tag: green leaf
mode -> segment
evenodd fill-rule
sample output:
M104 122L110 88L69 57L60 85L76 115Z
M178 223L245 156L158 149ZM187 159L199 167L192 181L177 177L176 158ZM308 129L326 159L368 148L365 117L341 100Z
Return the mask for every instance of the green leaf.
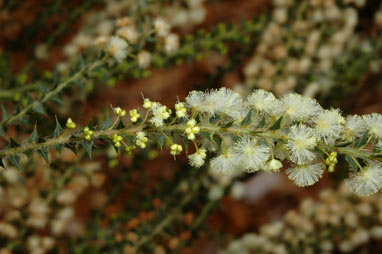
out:
M20 145L12 138L10 138L10 147L15 148L15 147L19 147Z
M163 148L165 140L165 136L161 134L157 133L155 135L154 133L154 138L155 138L161 150Z
M362 136L354 145L355 148L359 148L364 146L364 144L365 146L368 139L369 133L368 129Z
M104 130L112 126L112 123L109 117L109 114L107 110L106 115L106 117L102 125L102 130Z
M232 121L230 121L230 122L226 124L223 126L221 127L224 128L228 128L232 126L234 122Z
M53 145L53 147L60 155L62 151L62 148L65 146L62 144L55 144L57 145Z
M85 140L82 144L87 152L90 158L92 158L92 147L94 143L94 141L92 140L89 141Z
M200 131L199 134L201 137L205 138L209 141L212 142L212 133L211 133L204 131Z
M49 157L48 155L49 151L49 147L43 147L39 149L38 148L37 152L45 161L48 165L49 163Z
M4 138L5 139L7 139L7 135L6 134L2 128L0 128L0 136Z
M314 149L321 157L321 158L325 160L326 157L324 152L318 147L314 147L316 148Z
M126 127L123 122L124 121L119 121L119 122L116 128L117 130L124 129Z
M222 150L221 149L222 139L219 135L215 134L214 133L213 138L214 140L217 145L218 151Z
M6 121L9 117L8 111L5 109L3 105L1 105L2 113L2 121Z
M257 128L263 128L265 125L265 117L263 116L261 121L260 122L256 127Z
M29 157L33 154L33 150L27 150L23 152L27 157Z
M182 140L184 144L186 155L188 152L189 140L186 135L180 135L180 137Z
M216 122L220 121L220 116L218 115L214 115L216 116L212 116L209 120L210 123L213 124L218 123Z
M13 155L15 156L10 156L8 159L17 169L21 171L20 165L19 163L20 157L17 155Z
M54 138L56 138L60 136L63 132L63 129L60 124L57 118L57 116L55 117L56 119L56 125L55 129L53 133Z
M249 125L252 119L252 112L250 109L249 111L245 118L242 120L241 125L243 127Z
M40 139L39 138L37 130L37 126L35 124L34 129L32 133L28 139L28 141L27 139L28 143L36 142Z
M347 155L345 155L345 159L349 164L354 174L355 173L358 171L358 167L356 163L353 158Z
M282 116L270 127L270 131L271 129L272 131L280 129L281 122L283 118L283 116Z
M40 114L45 115L46 115L46 112L43 107L41 103L38 103L37 105L33 107L33 110Z

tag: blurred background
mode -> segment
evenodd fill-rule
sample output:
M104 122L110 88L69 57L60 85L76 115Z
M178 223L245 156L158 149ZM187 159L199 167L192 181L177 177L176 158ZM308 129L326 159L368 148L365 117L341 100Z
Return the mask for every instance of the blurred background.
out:
M228 87L245 96L258 87L281 96L293 91L315 98L326 108L339 107L346 114L382 113L382 2L378 0L148 0L44 0L36 1L0 0L0 97L2 108L17 110L17 106L40 97L44 87L48 89L55 75L68 75L71 66L78 62L79 55L100 45L102 38L117 34L127 40L137 52L147 51L150 56L137 55L128 63L112 67L99 78L88 77L64 90L59 103L49 102L43 113L37 111L23 123L6 128L3 132L17 140L26 139L37 121L40 137L48 136L55 127L55 114L62 123L69 117L82 125L105 113L105 109L115 105L126 109L142 107L142 95L172 108L178 99L183 101L189 91ZM382 253L382 195L376 194L367 198L358 198L349 193L342 184L347 175L346 165L339 164L334 173L325 172L323 179L311 187L299 188L282 173L260 173L229 176L216 175L206 167L195 169L188 166L186 156L179 156L176 161L169 155L169 149L149 149L129 155L116 153L113 148L99 144L100 149L95 151L91 161L84 152L76 155L69 149L64 149L61 155L50 150L50 165L36 156L20 158L21 171L13 167L1 169L0 186L0 253L125 253L182 253L187 254L246 253ZM163 20L170 31L165 39L151 36L149 28L158 20ZM199 50L200 41L211 43L208 49ZM2 138L0 146L5 147L6 141ZM141 43L142 34L148 38Z

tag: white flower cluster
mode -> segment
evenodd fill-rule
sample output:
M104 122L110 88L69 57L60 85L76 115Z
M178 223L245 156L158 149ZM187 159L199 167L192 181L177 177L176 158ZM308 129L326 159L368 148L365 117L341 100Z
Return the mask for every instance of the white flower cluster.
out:
M265 28L251 60L244 68L245 79L244 84L246 89L250 90L255 87L274 91L277 95L281 95L304 88L304 96L315 97L319 93L327 93L335 83L335 66L342 63L347 56L352 56L356 50L360 50L365 55L376 54L377 50L371 46L372 39L361 40L360 36L355 32L355 28L358 23L358 13L357 8L362 8L366 1L354 3L354 1L323 1L303 0L299 1L279 0L273 0L274 9L272 17ZM305 83L303 88L298 87L301 82ZM376 62L379 58L373 57ZM243 88L239 84L237 88Z
M374 114L362 116L349 116L345 119L339 110L333 109L328 110L324 109L313 99L304 97L297 94L289 94L278 99L271 93L261 90L256 90L244 100L241 96L226 87L206 92L192 91L186 98L187 106L193 116L198 115L199 122L191 118L185 131L191 140L196 140L205 150L218 151L219 155L211 160L211 167L221 173L228 174L238 170L246 172L255 172L259 170L272 171L278 171L282 166L281 161L286 159L296 164L286 171L290 179L294 181L298 186L311 186L321 178L325 168L325 159L331 165L332 172L337 161L337 152L335 148L337 144L352 142L348 147L353 147L356 142L361 142L361 137L368 134L368 140L361 144L362 148L367 144L380 145L382 138L382 115ZM361 195L373 194L382 188L382 168L380 162L373 162L362 157L356 158L352 157L355 163L365 163L364 167L360 166L356 174L351 174L347 182L355 193ZM209 133L220 140L222 148L216 148L217 143L215 139L205 140L202 136L199 140L196 136L201 131ZM201 163L190 162L198 167ZM194 127L198 128L196 132L191 132ZM340 154L347 154L339 150Z
M264 225L260 227L259 233L248 233L238 239L231 241L226 249L219 252L221 254L231 254L244 253L248 254L267 253L281 254L296 253L320 253L324 254L337 253L359 253L360 250L366 250L376 242L380 242L382 238L382 195L378 194L365 198L355 198L343 184L339 190L326 189L320 192L320 201L315 201L309 198L302 201L298 210L292 210L286 213L280 220Z

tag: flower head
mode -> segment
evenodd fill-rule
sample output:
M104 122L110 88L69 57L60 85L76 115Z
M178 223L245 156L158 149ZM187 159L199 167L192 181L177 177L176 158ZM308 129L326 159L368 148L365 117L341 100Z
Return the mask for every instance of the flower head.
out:
M167 106L162 105L159 103L154 103L152 106L152 110L153 116L150 120L151 123L153 124L157 127L163 126L164 124L164 120L168 119L169 118L171 114L171 110L166 107Z
M210 165L213 170L218 172L222 174L232 174L234 170L238 168L238 163L237 154L233 153L230 149L224 153L216 157L211 160Z
M270 160L266 165L265 164L264 171L271 171L278 172L283 166L282 162L276 159L274 159Z
M370 162L370 165L369 165L355 174L351 174L349 178L345 180L347 185L352 192L358 195L363 196L374 194L380 190L382 186L382 168L381 163L376 163Z
M317 117L314 121L315 125L314 128L316 136L325 142L325 143L332 144L340 137L343 131L344 118L340 114L339 110L331 109L333 110L325 110L319 113Z
M169 54L174 52L175 51L179 48L179 36L176 34L169 34L165 39L165 52Z
M303 165L288 169L286 172L288 175L289 179L293 180L297 186L301 187L310 186L317 182L322 175L323 171L322 169L323 165L320 163L316 164L310 165Z
M112 36L108 45L108 49L111 54L112 55L113 55L115 59L119 62L126 58L127 54L128 44L125 40L117 36Z
M367 127L366 123L362 117L358 115L351 115L346 117L345 125L345 129L350 132L350 134L355 136L356 137L361 137L367 129Z
M205 108L204 109L204 104L206 96L206 95L204 92L200 91L191 91L188 95L185 100L186 100L187 105L191 108L201 112L204 112Z
M256 139L244 138L236 144L233 151L237 154L238 162L243 168L244 171L249 172L254 172L258 170L263 167L270 156L270 150L268 146L260 145Z
M163 18L159 18L154 21L154 27L156 32L159 37L165 37L167 36L169 32L171 27L170 26Z
M254 91L251 95L247 97L246 102L247 105L254 108L260 112L270 114L272 115L279 106L279 102L272 93L266 91L261 89L259 89Z
M289 94L284 96L281 100L281 108L285 115L289 116L292 121L302 121L307 120L317 115L322 109L316 100L309 98L296 94Z
M195 153L188 156L190 165L197 168L202 167L200 166L204 165L206 156L206 150L202 148L199 148Z
M205 110L212 115L219 113L223 113L235 119L241 115L241 111L244 106L241 96L237 93L229 89L223 87L217 90L213 90L208 93L205 98L204 105Z
M303 164L311 162L316 156L314 152L310 151L316 146L316 138L314 135L314 130L304 125L299 125L297 126L291 126L288 136L288 142L286 145L289 151L290 157L292 161L298 164Z
M375 113L373 113L369 115L365 115L363 118L367 125L369 129L369 133L373 135L377 138L382 139L382 115Z

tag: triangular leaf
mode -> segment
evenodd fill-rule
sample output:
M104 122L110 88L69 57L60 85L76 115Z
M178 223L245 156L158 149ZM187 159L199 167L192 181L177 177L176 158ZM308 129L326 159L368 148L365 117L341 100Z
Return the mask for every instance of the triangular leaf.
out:
M57 145L53 145L53 147L60 155L62 151L62 148L65 146L62 144L55 144Z
M161 134L154 134L154 136L161 150L163 148L165 140L165 136Z
M5 109L3 105L1 105L2 113L2 120L3 122L7 120L9 117L8 111Z
M49 147L43 147L39 149L38 148L37 153L47 162L45 163L49 164L49 157L48 155L49 151Z
M221 149L222 139L219 135L215 134L214 133L213 138L214 140L217 145L218 151L222 150Z
M252 111L250 110L247 114L245 118L242 120L241 125L242 127L246 126L251 122L252 118Z
M358 171L358 167L356 163L353 158L347 155L345 155L345 159L349 164L354 174L355 173Z
M7 139L7 135L6 134L2 128L0 128L0 136L4 138L5 139Z
M200 131L199 134L200 136L205 138L209 141L211 142L212 140L212 134L208 132L204 131Z
M41 103L38 103L37 105L33 107L33 110L37 112L38 113L43 114L41 115L46 115L46 112L43 107Z
M27 150L23 152L27 157L29 157L33 154L33 150Z
M257 128L263 128L265 125L265 117L263 116L261 121L260 122L256 127Z
M35 142L36 142L40 139L39 138L37 130L37 126L35 124L34 129L32 133L28 139L27 141L30 143Z
M90 158L92 158L92 147L94 143L94 141L92 140L89 141L85 140L82 144L87 152Z
M102 125L102 129L104 130L110 127L111 125L112 127L112 123L109 117L109 114L107 110L106 115L106 117Z
M283 116L282 116L270 127L270 131L271 129L272 131L280 129L281 122L283 118Z
M10 147L15 148L15 147L19 147L20 145L12 138L10 138Z
M57 115L56 118L56 125L55 129L53 133L54 138L56 138L60 136L63 132L63 130L57 118Z
M369 133L368 129L362 136L354 145L355 148L359 148L364 146L364 144L365 146L368 139Z
M19 170L21 171L20 165L19 163L20 157L17 155L13 155L15 156L10 156L8 159L12 164L13 165Z
M186 155L188 152L189 140L186 135L180 135L180 137L182 140L184 144Z

